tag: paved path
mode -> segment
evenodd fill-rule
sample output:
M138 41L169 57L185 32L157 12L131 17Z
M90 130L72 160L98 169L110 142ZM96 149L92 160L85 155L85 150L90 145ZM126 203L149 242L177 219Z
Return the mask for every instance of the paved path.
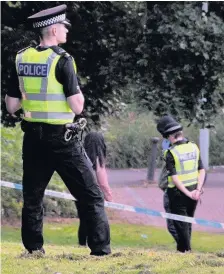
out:
M109 181L113 191L114 198L114 202L135 206L153 209L155 210L164 211L162 201L163 194L156 184L148 185L144 182L147 175L147 170L145 169L134 170L133 168L128 170L108 170ZM215 171L208 174L208 176L205 188L205 192L202 197L202 203L198 205L196 212L195 217L224 223L224 171ZM113 219L121 219L130 223L160 226L165 227L167 222L163 219L158 217L153 217L141 214L136 214L131 212L127 212L116 210L113 211ZM203 227L198 225L194 225L194 229L205 231L210 231L224 233L224 230ZM158 169L155 177L158 178Z
M108 174L111 187L115 187L134 186L141 186L144 181L146 181L147 175L147 169L126 169L122 170L112 169L108 169ZM219 188L224 188L224 169L219 169L221 170L213 170L208 172L207 178L206 187ZM155 173L155 181L157 181L160 170L158 168Z

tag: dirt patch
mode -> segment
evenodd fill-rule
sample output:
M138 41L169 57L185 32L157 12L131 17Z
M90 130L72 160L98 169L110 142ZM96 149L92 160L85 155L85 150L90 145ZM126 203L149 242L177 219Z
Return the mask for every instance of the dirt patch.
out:
M85 255L69 254L64 254L56 256L57 261L58 260L63 259L74 261L79 261L88 260L89 258L89 256Z
M216 257L224 258L224 251L222 252L220 252L216 254L218 256Z
M110 256L113 257L119 257L123 256L123 253L121 252L118 252L114 253Z

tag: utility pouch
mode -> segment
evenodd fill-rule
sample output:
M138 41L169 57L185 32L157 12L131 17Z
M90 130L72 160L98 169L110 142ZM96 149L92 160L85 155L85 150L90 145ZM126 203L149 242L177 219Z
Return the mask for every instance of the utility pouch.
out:
M162 168L159 178L158 185L161 190L165 191L167 189L168 185L168 172L166 168L166 164L164 162L164 166L163 164Z

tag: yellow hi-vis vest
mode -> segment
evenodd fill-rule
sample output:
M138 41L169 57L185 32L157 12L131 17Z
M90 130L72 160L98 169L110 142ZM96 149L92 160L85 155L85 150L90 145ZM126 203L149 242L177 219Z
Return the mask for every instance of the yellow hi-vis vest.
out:
M185 185L183 186L190 186L198 183L198 168L199 154L199 150L196 144L189 142L188 143L175 146L171 147L167 150L166 149L165 155L165 157L169 149L173 157L175 162L175 166L179 180ZM172 176L168 176L168 187L171 188L175 187L175 185L172 180Z
M22 106L24 113L23 119L30 122L40 122L59 125L73 122L75 115L70 108L63 91L63 87L57 80L55 74L56 66L61 56L50 48L40 52L31 47L19 52L16 57L16 65L19 82L20 90L22 94ZM75 61L74 63L74 69L76 73Z

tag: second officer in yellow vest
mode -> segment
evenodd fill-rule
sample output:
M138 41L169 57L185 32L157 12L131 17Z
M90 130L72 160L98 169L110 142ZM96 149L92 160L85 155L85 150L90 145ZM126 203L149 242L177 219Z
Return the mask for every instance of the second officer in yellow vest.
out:
M181 125L179 125L171 116L164 116L159 120L157 127L160 132L162 132L163 137L168 139L171 143L170 148L165 151L166 168L168 172L168 187L167 192L169 199L171 213L189 217L193 217L197 205L197 201L200 197L205 176L205 171L200 156L200 152L196 144L188 141L184 138ZM190 223L178 221L173 221L178 236L177 239L177 250L180 252L184 252L191 251L191 236L192 226Z
M72 57L58 45L66 42L69 23L65 15L66 5L62 5L42 11L28 18L30 23L40 36L40 45L36 47L29 47L19 51L16 57L16 69L19 81L19 90L9 90L6 97L7 110L12 114L22 107L24 115L21 127L24 132L23 151L23 194L24 202L22 212L22 242L30 254L36 251L45 252L43 248L43 202L44 192L54 172L58 173L71 193L79 202L80 206L86 209L86 217L88 245L91 250L91 255L106 255L110 253L110 231L107 217L105 212L103 195L95 179L93 170L83 151L76 137L66 142L64 138L67 123L73 122L74 116L82 112L84 104L84 97L78 86L75 63Z

